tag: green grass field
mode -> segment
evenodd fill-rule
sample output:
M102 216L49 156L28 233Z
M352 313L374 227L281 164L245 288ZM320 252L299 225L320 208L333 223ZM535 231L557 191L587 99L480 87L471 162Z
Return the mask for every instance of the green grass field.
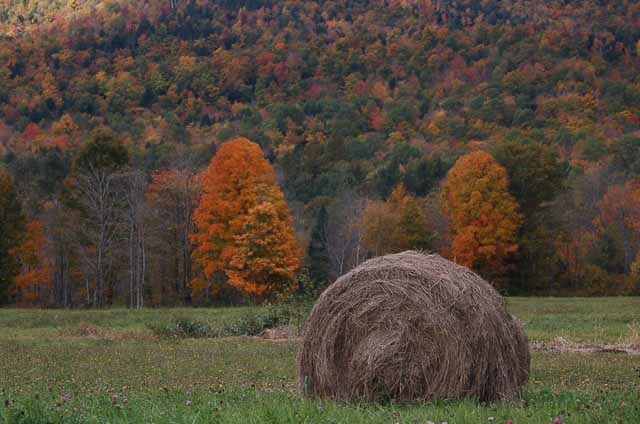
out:
M122 309L95 311L27 310L1 309L0 315L0 422L41 423L59 422L250 423L441 423L489 422L500 423L549 423L558 416L565 423L640 423L640 356L606 353L593 354L537 352L533 353L531 378L520 402L481 404L471 401L446 401L428 404L350 404L302 400L296 391L296 341L272 341L251 337L184 339L164 339L155 337L149 327L178 318L188 318L208 323L212 327L223 325L253 311L249 308L128 310ZM636 342L640 325L640 298L575 299L550 299L514 298L508 300L509 310L526 322L530 341L550 344L559 337L576 343L609 344Z

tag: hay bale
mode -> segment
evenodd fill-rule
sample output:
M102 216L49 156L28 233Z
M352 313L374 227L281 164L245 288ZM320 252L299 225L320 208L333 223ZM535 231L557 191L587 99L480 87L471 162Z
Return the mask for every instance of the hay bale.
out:
M488 283L471 271L439 256L408 251L369 260L340 278L323 293L313 309L304 329L302 347L298 357L299 388L306 396L347 400L378 401L392 399L399 401L474 398L484 401L515 399L528 379L530 356L526 336L520 322L507 313L502 297Z

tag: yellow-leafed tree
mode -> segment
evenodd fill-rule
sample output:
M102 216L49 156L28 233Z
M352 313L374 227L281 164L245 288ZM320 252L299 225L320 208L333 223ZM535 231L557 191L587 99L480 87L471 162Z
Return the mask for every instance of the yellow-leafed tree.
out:
M370 253L376 256L401 252L405 250L431 250L434 236L428 228L424 211L418 200L407 191L404 185L400 184L395 188L386 202L376 201L369 202L363 216L364 236L364 241Z

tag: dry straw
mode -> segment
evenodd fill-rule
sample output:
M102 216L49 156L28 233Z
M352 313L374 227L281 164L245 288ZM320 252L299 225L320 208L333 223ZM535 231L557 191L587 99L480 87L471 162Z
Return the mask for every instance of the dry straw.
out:
M340 278L321 295L305 326L302 347L298 359L300 389L306 396L347 400L382 401L392 399L397 401L474 398L484 401L515 399L528 379L530 356L526 336L519 321L508 314L501 296L485 281L476 274L437 255L427 255L409 251L369 260Z

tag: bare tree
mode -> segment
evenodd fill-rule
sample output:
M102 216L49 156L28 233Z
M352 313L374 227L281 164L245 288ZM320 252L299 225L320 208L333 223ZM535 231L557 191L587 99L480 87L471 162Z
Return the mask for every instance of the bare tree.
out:
M125 186L124 193L126 201L126 221L128 229L127 246L128 244L129 284L129 307L138 309L142 308L144 304L144 285L147 265L146 244L146 227L145 223L146 205L145 200L146 176L141 170L130 170L124 174Z
M336 278L360 264L366 257L366 252L363 246L363 239L362 216L367 204L367 200L353 191L343 191L328 208L329 219L324 232L331 265L331 278Z
M448 220L443 211L442 203L440 193L439 191L432 191L422 200L428 227L435 237L434 242L434 249L441 252L449 250L451 240L449 238L447 230L449 226Z
M108 169L90 167L86 171L77 175L73 180L74 200L79 212L78 216L79 220L76 235L79 247L78 251L84 265L86 276L85 281L87 292L87 301L94 306L103 306L105 302L104 296L107 285L107 278L110 274L113 263L111 256L116 242L122 198L118 186L122 179L121 175ZM88 282L91 275L93 282L93 286Z
M564 273L571 288L578 288L583 281L585 276L587 261L586 257L589 249L593 242L592 234L596 231L594 220L598 213L599 203L609 187L619 182L619 176L610 168L603 165L589 170L583 175L575 177L569 184L569 190L561 194L551 206L550 212L555 220L559 221L561 227L557 229L561 242L557 249L563 258Z
M147 191L147 196L149 212L149 242L153 244L152 270L154 278L161 284L161 292L167 294L172 293L186 303L190 302L189 285L193 276L191 264L191 257L192 245L190 237L193 229L193 214L198 201L200 190L199 178L192 165L193 159L186 156L178 159L171 167L154 173L151 183Z
M43 212L42 219L46 229L50 251L48 252L53 269L53 300L56 305L66 307L70 307L73 301L72 296L73 292L72 265L72 243L70 219L70 215L66 213L60 201L56 199L46 204Z

